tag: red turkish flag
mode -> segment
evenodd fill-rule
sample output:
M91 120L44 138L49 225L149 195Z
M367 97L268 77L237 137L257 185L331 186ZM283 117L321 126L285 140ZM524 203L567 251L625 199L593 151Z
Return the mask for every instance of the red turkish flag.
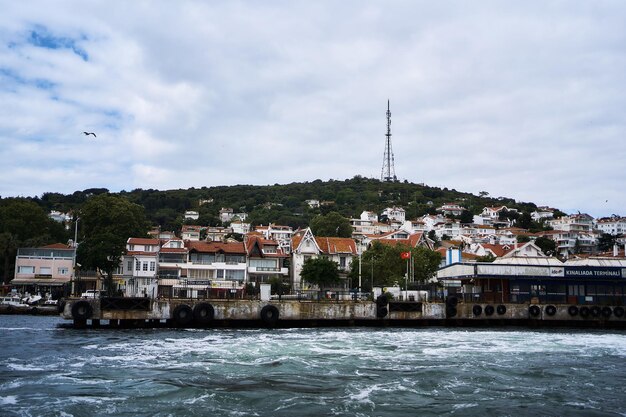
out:
M411 257L411 252L402 252L401 254L401 258L404 259L410 259Z

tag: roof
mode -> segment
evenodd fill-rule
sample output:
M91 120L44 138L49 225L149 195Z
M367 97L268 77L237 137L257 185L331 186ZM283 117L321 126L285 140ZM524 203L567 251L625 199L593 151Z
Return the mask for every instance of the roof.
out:
M314 237L322 253L328 254L349 253L356 255L357 254L356 243L353 238L327 237Z
M186 242L189 250L190 251L209 253L215 253L219 252L235 254L246 254L245 246L243 242L232 243L216 242L202 242L190 241Z
M40 249L74 249L66 244L58 243L53 243L55 244L51 244L40 247Z
M248 235L249 237L246 243L246 250L249 255L256 244L262 253L262 257L287 257L283 250L276 241L257 236L252 236ZM277 253L263 253L263 248L267 246L275 248Z
M563 266L563 262L556 258L552 257L517 257L513 256L508 258L499 258L493 261L494 264L522 265L539 265L544 266L546 265L551 266Z
M127 244L140 245L160 245L160 240L158 239L146 238L132 238L132 237L127 240Z
M515 245L508 245L490 244L484 243L480 245L486 250L487 250L491 251L497 258L501 257L505 255L509 252L515 249Z

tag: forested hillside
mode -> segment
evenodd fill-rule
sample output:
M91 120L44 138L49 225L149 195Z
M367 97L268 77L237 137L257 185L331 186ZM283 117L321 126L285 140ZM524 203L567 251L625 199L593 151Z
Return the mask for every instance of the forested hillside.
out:
M309 182L260 186L244 185L208 187L162 191L151 189L138 189L116 193L145 208L147 218L155 225L159 225L166 230L178 230L183 223L183 215L186 210L197 210L200 214L200 220L193 222L202 225L219 225L218 213L221 208L229 207L238 212L249 213L249 220L253 225L273 223L298 227L307 226L314 215L335 211L347 217L358 217L364 209L380 213L386 206L401 206L406 210L407 218L412 219L427 213L434 214L436 208L445 203L457 202L474 214L478 214L484 206L499 205L516 208L523 212L530 212L536 208L535 204L516 202L512 199L503 197L492 198L485 191L478 196L446 188L442 189L405 182L387 183L358 176L351 179L323 181L317 180ZM55 210L66 212L77 210L90 196L109 191L105 189L89 189L68 195L56 193L46 193L40 197L31 199L46 211ZM304 201L313 199L328 203L317 209L311 209Z

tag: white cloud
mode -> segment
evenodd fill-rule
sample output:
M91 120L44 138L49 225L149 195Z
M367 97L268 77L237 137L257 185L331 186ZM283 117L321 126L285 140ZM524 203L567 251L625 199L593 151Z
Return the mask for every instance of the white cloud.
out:
M141 188L170 188L241 183L266 184L380 174L384 144L386 99L391 99L393 141L397 177L431 185L505 196L599 216L623 212L626 147L622 112L625 106L626 52L625 6L620 2L385 2L176 2L65 2L51 4L47 2L5 3L0 21L0 154L7 163L0 187L3 196L104 187L114 190ZM50 48L32 45L32 30L71 43L72 47ZM98 133L97 141L82 136L83 129ZM86 61L75 50L85 51Z

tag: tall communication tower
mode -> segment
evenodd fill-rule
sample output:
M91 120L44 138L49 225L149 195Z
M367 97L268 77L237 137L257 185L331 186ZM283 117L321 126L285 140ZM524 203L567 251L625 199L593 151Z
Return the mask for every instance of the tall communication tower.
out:
M386 113L387 117L387 128L385 149L384 153L383 164L381 174L381 181L390 182L398 180L395 174L394 161L394 157L392 149L391 140L391 116L389 100L388 101L388 108Z

